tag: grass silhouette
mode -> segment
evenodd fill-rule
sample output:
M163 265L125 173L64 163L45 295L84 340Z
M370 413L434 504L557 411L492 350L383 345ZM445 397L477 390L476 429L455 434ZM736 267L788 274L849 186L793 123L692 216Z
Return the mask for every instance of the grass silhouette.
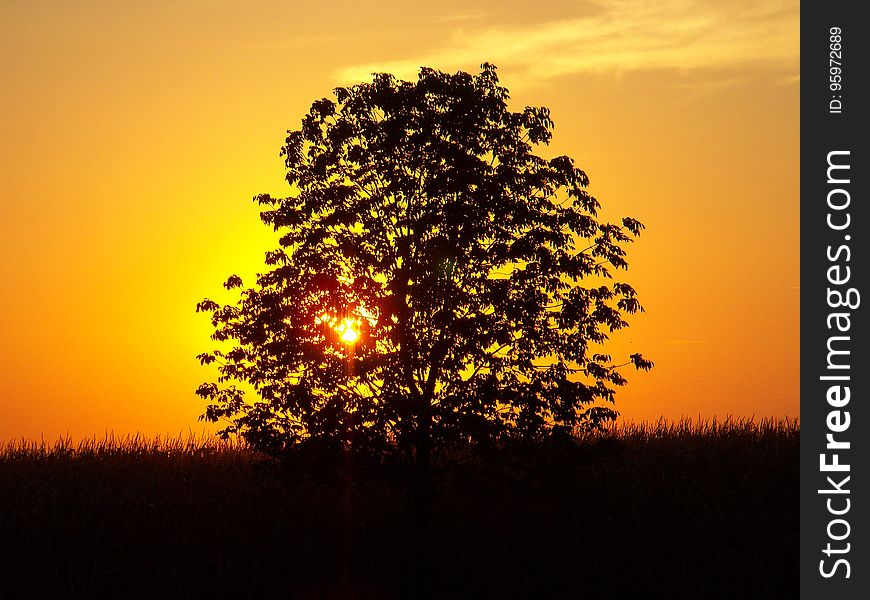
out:
M355 469L351 565L346 568L343 478L329 463L275 461L233 443L204 438L153 439L109 436L74 444L67 438L51 444L21 440L0 446L0 598L85 597L127 598L158 595L167 597L316 598L405 598L412 588L410 498L401 467L369 464ZM798 586L798 508L799 422L790 420L731 419L618 425L558 446L497 448L482 453L458 452L441 457L435 477L432 554L435 598L625 598L643 594L673 598L796 597ZM350 582L339 582L342 573L349 573Z

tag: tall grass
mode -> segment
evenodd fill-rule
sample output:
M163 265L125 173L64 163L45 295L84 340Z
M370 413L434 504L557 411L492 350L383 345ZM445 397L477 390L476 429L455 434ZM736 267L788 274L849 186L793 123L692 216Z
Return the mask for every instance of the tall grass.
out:
M676 421L668 420L663 417L656 421L646 421L636 422L616 421L605 428L605 434L626 442L645 442L658 439L704 438L710 440L721 438L759 439L772 437L785 438L793 438L799 436L800 426L798 418L777 418L767 417L757 420L753 417L737 416L726 416L723 420L717 417L692 419L685 417Z
M75 442L67 436L52 442L19 439L0 444L0 541L0 599L101 597L407 598L415 561L409 525L412 505L404 479L391 470L360 470L353 485L352 532L346 530L347 500L343 479L322 472L322 465L273 461L236 441L223 441L207 435L155 436L109 434ZM584 597L589 598L797 598L799 507L799 420L728 418L613 424L602 432L582 434L577 445L497 450L471 460L445 461L437 473L433 515L432 557L436 598ZM343 596L336 582L342 569L351 575L354 594Z
M101 437L96 436L75 441L71 436L62 436L54 441L19 438L0 442L0 460L31 459L55 456L76 457L102 456L119 454L203 457L230 453L235 454L237 459L260 460L265 457L250 449L239 437L223 440L207 433L148 437L141 433L118 435L108 432ZM721 438L763 439L772 438L794 439L800 435L799 418L763 418L726 416L725 418L684 418L675 421L662 418L656 421L635 422L618 420L607 425L603 431L580 432L576 437L581 442L591 442L608 439L634 444L664 439L677 440L688 438L700 438L712 441Z
M0 459L27 458L36 458L54 455L73 456L86 456L116 454L146 454L202 456L229 451L245 451L245 446L240 440L222 440L204 433L173 436L159 436L149 437L140 433L119 435L108 431L104 436L87 438L76 441L70 436L62 436L51 442L44 439L37 440L22 438L4 441L0 441Z

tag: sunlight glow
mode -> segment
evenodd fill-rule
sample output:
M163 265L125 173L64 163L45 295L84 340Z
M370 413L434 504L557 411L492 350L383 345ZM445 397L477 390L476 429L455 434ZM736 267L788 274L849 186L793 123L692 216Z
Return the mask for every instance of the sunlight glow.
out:
M360 335L359 333L360 321L356 319L345 318L340 325L334 328L336 332L340 334L341 341L347 344L353 344L358 340Z
M348 345L352 345L358 342L362 336L362 326L365 320L369 327L373 327L377 322L377 315L361 306L358 306L351 312L357 316L346 317L341 320L328 312L315 316L314 321L316 325L324 325L338 334L340 341Z

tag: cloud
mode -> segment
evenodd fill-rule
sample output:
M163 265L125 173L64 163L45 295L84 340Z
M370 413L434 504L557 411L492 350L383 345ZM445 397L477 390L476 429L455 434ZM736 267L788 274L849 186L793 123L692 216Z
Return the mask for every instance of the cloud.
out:
M799 74L799 4L795 2L701 2L690 0L617 0L580 15L567 15L561 19L535 23L514 23L486 26L486 18L468 22L460 19L441 45L396 60L344 66L333 74L340 83L370 79L371 72L390 72L402 78L413 78L422 64L448 71L477 65L487 61L521 74L525 80L542 81L579 73L619 73L632 70L722 68L772 66L792 80Z

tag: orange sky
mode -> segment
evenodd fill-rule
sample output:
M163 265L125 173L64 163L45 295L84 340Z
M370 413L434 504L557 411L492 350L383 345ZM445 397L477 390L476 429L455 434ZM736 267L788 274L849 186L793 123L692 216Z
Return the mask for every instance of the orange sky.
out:
M201 431L202 402L192 391L213 374L193 358L210 347L208 319L193 309L205 295L223 301L221 284L230 273L255 274L273 241L250 198L260 192L287 195L278 150L287 128L296 128L311 102L378 69L411 78L419 65L475 72L484 60L495 63L517 110L528 104L549 106L556 128L549 154L570 154L585 171L609 215L638 217L648 228L629 254L631 282L647 310L614 339L613 354L640 351L657 363L651 374L627 372L630 384L617 394L617 407L627 419L714 415L799 416L799 2L583 1L444 2L425 7L416 2L364 3L345 1L326 5L241 0L131 3L92 0L31 2L11 0L0 7L0 438L116 433Z

